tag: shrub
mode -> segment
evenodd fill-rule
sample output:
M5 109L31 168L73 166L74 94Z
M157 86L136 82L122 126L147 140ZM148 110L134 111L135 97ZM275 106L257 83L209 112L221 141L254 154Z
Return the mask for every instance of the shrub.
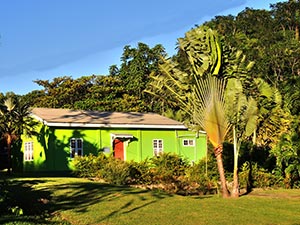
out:
M103 167L99 172L98 176L103 179L109 183L114 184L121 185L129 183L130 179L130 168L129 163L111 156L107 158L107 162L103 165Z
M239 174L240 183L240 187L243 188L251 187L262 188L281 186L282 186L282 177L276 175L269 172L263 168L260 168L255 162L252 166L252 164L248 162L245 162L242 166L241 171Z
M149 165L150 165L149 161L150 160L146 159L140 162L135 162L133 161L129 162L130 180L131 178L130 183L137 184L151 184L152 182L153 175L151 174Z
M99 177L99 173L107 162L108 161L106 156L102 153L99 153L98 157L91 154L87 156L80 157L76 157L74 160L75 171L74 172L76 176L87 178L92 178Z
M197 163L187 169L186 174L186 178L187 182L190 186L190 188L195 189L193 192L201 193L202 194L213 193L217 192L218 187L217 182L218 184L219 176L217 171L217 167L215 159L211 156L207 156L209 157L201 160Z
M101 152L98 156L91 155L80 157L76 157L74 161L75 170L74 172L76 176L87 178L95 178L102 179L107 182L113 184L127 184L134 181L138 175L138 171L136 168L136 164L120 160L111 156L107 156Z
M189 166L188 161L183 159L179 156L175 154L171 153L164 153L150 159L151 163L150 173L152 174L152 182L155 183L170 183L174 182L179 178L177 177L183 176L185 175L185 171Z
M81 177L102 179L108 183L121 185L128 184L136 184L145 186L148 188L155 188L162 189L170 193L175 193L184 195L201 194L216 192L217 188L218 174L215 160L211 157L206 161L205 159L194 165L190 165L188 161L173 153L165 153L140 162L128 162L117 159L112 156L107 156L102 153L97 156L92 155L81 157L77 157L74 162L76 175Z

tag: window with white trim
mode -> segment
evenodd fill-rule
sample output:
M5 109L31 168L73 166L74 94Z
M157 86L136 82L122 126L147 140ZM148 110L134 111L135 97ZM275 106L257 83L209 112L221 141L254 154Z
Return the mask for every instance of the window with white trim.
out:
M33 154L33 143L32 141L30 142L25 142L24 145L24 161L33 161L34 157Z
M163 153L163 140L161 139L154 139L153 142L153 147L154 155L157 156L162 153Z
M80 138L72 138L70 141L70 157L73 158L77 156L83 156L83 140Z
M184 139L183 142L183 146L195 146L195 140L193 139Z

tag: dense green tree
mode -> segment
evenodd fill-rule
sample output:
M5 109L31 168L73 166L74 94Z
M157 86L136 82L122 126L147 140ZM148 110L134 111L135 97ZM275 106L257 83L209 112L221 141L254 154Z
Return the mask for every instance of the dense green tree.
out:
M108 111L137 111L144 112L151 111L162 112L161 108L162 103L144 93L144 89L148 86L150 74L158 71L158 65L162 58L166 56L165 50L161 45L157 45L152 48L143 43L138 43L137 49L129 46L125 46L121 59L122 63L119 69L115 64L110 67L110 75L104 76L96 76L96 75L81 77L77 79L67 76L54 78L52 81L46 80L37 80L34 82L43 87L43 90L31 92L24 97L30 100L31 104L36 107L69 108Z
M284 32L291 32L294 34L294 38L298 41L299 40L299 36L300 16L300 4L299 0L288 0L290 1L275 3L277 4L271 4L271 11L275 21L275 25L276 23L279 30L280 29Z
M110 66L110 75L117 76L121 79L123 87L128 91L128 94L136 96L141 99L143 94L143 90L147 87L149 80L149 75L153 72L158 71L158 64L161 60L161 58L166 56L165 50L163 46L159 44L151 48L147 45L143 43L138 43L137 47L135 48L128 45L124 47L123 53L121 57L121 64L119 69L116 65Z
M74 79L68 76L58 77L53 79L53 81L45 80L36 80L35 83L36 83L44 88L42 92L35 92L34 94L38 95L39 101L35 101L35 106L45 107L60 108L72 108L75 102L83 98L87 94L88 90L94 83L95 76L81 77L77 79Z
M249 59L256 62L251 72L245 78L248 80L247 85L243 85L248 95L253 97L257 100L258 112L257 128L253 140L256 145L260 148L270 149L276 157L278 167L285 174L284 167L294 169L299 156L296 154L298 145L295 137L298 135L296 129L293 128L293 124L297 124L295 120L300 113L299 82L300 69L299 32L299 12L300 4L298 0L290 1L273 4L270 11L264 10L256 10L247 8L241 12L236 16L219 16L205 24L219 31L224 37L224 41L235 48L242 49ZM260 82L260 79L254 80L249 79L249 75L253 78L261 78L269 83ZM288 155L293 155L290 160L286 160ZM273 94L264 95L262 92L268 92ZM284 163L279 163L283 159Z
M300 43L296 38L299 21L298 17L300 5L299 1L289 1L271 5L271 10L258 10L247 8L241 12L236 16L219 16L205 24L216 29L224 35L224 40L231 46L242 50L249 60L255 61L255 65L249 74L253 77L258 77L262 78L275 87L281 92L284 101L289 102L289 108L294 115L300 112L300 103L298 98L293 94L297 88L300 71L300 65L299 61L300 57L299 48Z
M291 129L286 132L282 135L275 148L273 148L271 152L276 158L276 163L281 174L284 178L284 182L287 188L299 187L300 183L300 134L299 117L296 117L291 125Z
M42 90L30 92L22 98L30 100L32 106L37 107L66 108L89 110L110 111L135 111L144 112L149 111L150 106L147 102L137 96L128 94L131 92L122 85L122 80L117 76L107 75L109 76L94 75L90 76L82 77L75 79L69 77L62 77L54 78L53 81L45 80L36 80L37 83L45 88Z

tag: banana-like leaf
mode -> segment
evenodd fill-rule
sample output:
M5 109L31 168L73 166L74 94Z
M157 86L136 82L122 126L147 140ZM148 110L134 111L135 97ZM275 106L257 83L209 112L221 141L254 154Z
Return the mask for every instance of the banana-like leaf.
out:
M201 125L202 129L206 131L209 139L215 148L220 145L224 142L225 137L228 132L230 125L226 115L225 107L224 96L225 83L220 79L214 76L209 76L206 78L199 79L195 87L194 106L194 119L196 123Z
M10 111L14 110L14 109L16 105L14 102L13 98L8 98L4 101L4 105L8 111Z
M257 102L252 98L250 98L247 105L247 111L246 109L244 118L246 119L245 134L245 136L248 137L252 135L256 129L257 127L258 111Z
M218 75L220 71L222 63L222 51L221 42L216 32L209 28L204 26L202 26L191 30L186 33L185 38L179 39L179 45L182 50L187 54L193 73L197 76L201 76L208 72L213 75Z
M257 123L258 116L258 112L257 103L252 97L247 98L243 91L243 87L241 81L238 79L233 78L228 80L227 84L225 97L227 109L226 111L231 122L234 126L236 130L237 134L239 140L236 140L240 143L243 138L251 136L255 132Z

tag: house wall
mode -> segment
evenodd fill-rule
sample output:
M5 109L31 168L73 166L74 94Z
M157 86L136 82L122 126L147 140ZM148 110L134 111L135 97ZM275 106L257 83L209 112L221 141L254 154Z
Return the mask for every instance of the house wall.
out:
M190 131L178 131L177 134L177 140L178 150L177 154L181 155L183 158L187 158L188 159L192 162L196 162L205 157L206 157L207 153L207 138L206 134L202 133L195 134L197 133ZM183 143L184 140L194 140L195 144L195 146L184 146Z
M113 149L112 142L112 134L131 134L134 138L129 140L124 146L125 156L125 160L140 161L153 156L153 139L163 139L163 152L169 152L176 153L192 161L197 161L206 156L206 135L202 134L197 136L195 132L184 130L174 131L176 130L131 129L114 129L104 128L100 129L94 128L55 128L42 125L39 129L39 136L30 138L23 136L22 152L24 152L24 143L32 140L34 148L34 161L24 161L24 171L64 171L73 169L72 160L70 157L70 138L83 138L83 151L84 155L92 154L97 155L100 151L109 150L107 154L112 153ZM195 140L195 146L183 146L183 139L191 139Z
M131 134L134 138L127 143L129 144L125 146L125 160L141 161L147 158L153 157L153 139L159 139L163 140L163 148L164 152L170 152L178 154L185 158L195 162L201 159L206 156L206 135L202 134L196 135L196 132L185 130L165 130L143 129L136 130L136 129L109 129L105 130L101 130L101 137L102 141L101 146L102 149L108 147L112 151L112 144L111 134ZM195 146L183 146L183 139L191 139L195 141Z
M52 137L51 133L52 131L47 127L42 125L37 129L39 134L36 136L29 137L23 134L21 138L22 140L21 152L23 155L23 170L26 171L42 171L51 170L53 169L54 157L54 152L55 150L50 137ZM33 144L33 161L25 161L24 156L25 143L27 143L28 142L32 142Z
M70 138L83 138L83 149L84 155L92 154L96 155L100 148L100 130L96 129L81 129L67 128L63 129L59 128L50 128L46 126L42 125L39 129L39 135L36 137L29 137L23 136L21 141L23 141L21 150L24 154L25 146L25 142L33 142L34 154L34 161L24 161L24 171L64 171L69 170L73 168L73 159L70 158Z

